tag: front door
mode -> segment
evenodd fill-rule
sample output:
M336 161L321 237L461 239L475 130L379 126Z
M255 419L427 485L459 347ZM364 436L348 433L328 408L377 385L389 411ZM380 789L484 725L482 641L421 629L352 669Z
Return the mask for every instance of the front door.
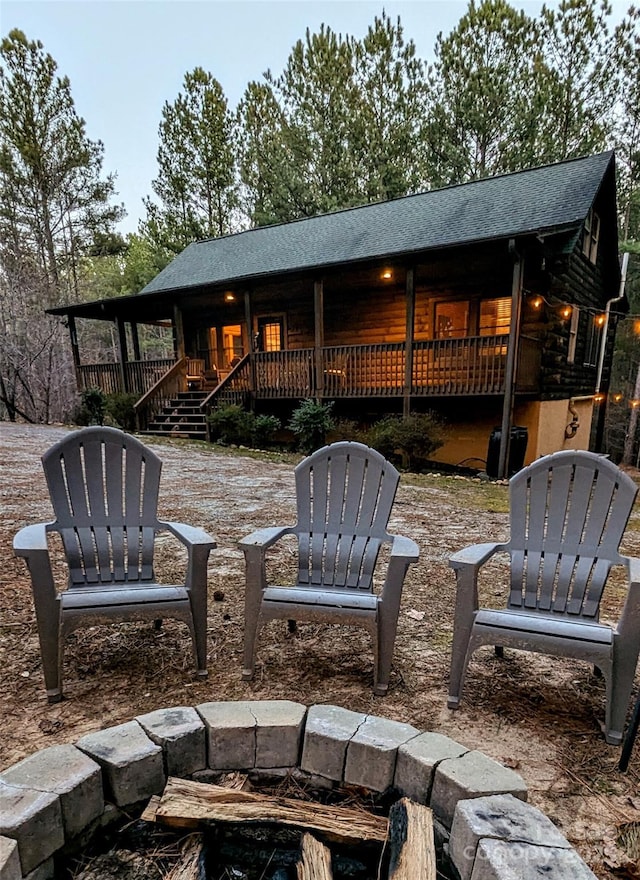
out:
M255 341L256 350L261 351L281 351L284 347L284 318L281 316L266 316L257 318L257 337Z

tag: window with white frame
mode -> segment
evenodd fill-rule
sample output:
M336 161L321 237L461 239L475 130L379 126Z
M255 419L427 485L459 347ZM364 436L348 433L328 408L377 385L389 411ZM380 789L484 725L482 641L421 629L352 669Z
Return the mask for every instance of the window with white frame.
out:
M599 315L587 315L587 330L584 363L585 366L597 366L602 334L603 320L603 316Z
M600 228L600 219L598 214L592 209L590 209L584 224L582 239L582 253L595 265L597 258Z
M569 329L569 336L567 356L567 363L571 364L575 363L576 348L577 342L580 313L579 308L574 306L571 313L571 319Z

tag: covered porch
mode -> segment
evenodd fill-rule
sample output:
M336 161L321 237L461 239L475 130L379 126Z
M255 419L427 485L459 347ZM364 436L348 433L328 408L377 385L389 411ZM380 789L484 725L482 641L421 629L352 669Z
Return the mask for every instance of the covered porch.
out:
M504 395L509 335L498 335L414 342L409 349L404 343L329 346L275 351L252 352L244 356L221 381L208 388L205 378L203 359L186 358L128 362L124 364L98 364L79 366L78 374L80 388L98 387L107 393L127 391L140 395L136 404L139 426L143 431L158 412L180 393L195 387L208 392L199 405L204 412L217 405L234 403L249 407L257 400L342 399L388 398L406 399L408 409L415 398L491 395ZM518 393L535 393L538 389L540 343L534 339L523 336L520 341L516 388Z

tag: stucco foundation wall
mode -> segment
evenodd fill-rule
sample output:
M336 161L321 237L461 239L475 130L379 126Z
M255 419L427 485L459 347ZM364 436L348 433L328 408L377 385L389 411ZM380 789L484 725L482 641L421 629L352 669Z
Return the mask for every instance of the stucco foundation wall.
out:
M572 403L569 399L554 401L539 401L517 408L518 423L528 427L529 439L525 462L527 464L544 455L566 449L588 449L593 411L593 403L591 398L584 400L577 400ZM578 426L574 436L570 438L566 437L565 430L571 423L574 416L571 409L577 414Z
M467 466L481 469L485 466L490 435L495 426L500 424L501 417L497 412L468 422L453 422L449 420L447 426L445 444L433 453L433 460L448 464Z
M534 401L517 405L514 410L513 426L527 427L528 439L524 465L529 464L541 456L565 449L588 449L593 409L593 402L591 398L584 400ZM433 455L433 460L447 464L483 468L486 462L489 440L492 430L501 424L502 414L500 404L483 416L477 415L468 421L455 421L448 416L446 442ZM576 411L578 419L578 427L574 437L567 438L564 431L574 418L569 406Z

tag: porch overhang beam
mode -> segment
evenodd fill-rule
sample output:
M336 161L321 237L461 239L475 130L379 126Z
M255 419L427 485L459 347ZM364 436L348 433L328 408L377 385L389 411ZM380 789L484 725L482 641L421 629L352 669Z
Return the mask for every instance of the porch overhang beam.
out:
M316 396L317 401L321 402L323 398L324 388L323 356L324 340L324 288L323 279L314 281L314 336L315 352Z
M511 316L509 338L505 369L505 381L502 418L500 444L498 462L498 478L507 479L509 475L508 469L512 422L515 397L515 388L517 377L517 364L519 348L519 337L521 320L524 264L524 258L517 249L515 239L509 239L509 251L513 260L511 303Z
M403 415L406 419L410 415L411 401L411 394L413 383L413 350L415 315L415 274L414 267L410 266L406 271L405 288L405 313L406 319L405 342L405 366L403 408Z

